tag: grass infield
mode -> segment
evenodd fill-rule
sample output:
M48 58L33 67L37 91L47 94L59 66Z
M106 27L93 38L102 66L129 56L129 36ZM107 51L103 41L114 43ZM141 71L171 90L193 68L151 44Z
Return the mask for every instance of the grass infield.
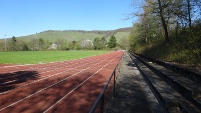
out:
M91 56L103 54L111 52L109 51L18 51L16 52L0 52L0 64L32 64L43 63L59 61L69 60L81 58L85 58Z

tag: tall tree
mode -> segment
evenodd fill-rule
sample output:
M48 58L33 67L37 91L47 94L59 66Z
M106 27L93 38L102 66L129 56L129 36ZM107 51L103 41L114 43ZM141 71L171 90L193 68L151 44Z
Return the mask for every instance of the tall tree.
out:
M101 49L101 45L100 38L95 38L93 42L94 47L95 51L97 49Z
M5 46L4 48L5 44L5 43L1 41L0 42L0 51L5 51Z
M100 41L101 45L101 49L104 49L106 47L107 41L105 37L102 37Z
M70 46L69 44L70 49L76 50L80 50L81 48L81 46L79 42L78 41L74 41L74 39L70 44Z
M50 47L52 43L48 40L44 40L44 50L48 50Z
M116 41L117 41L115 36L113 34L110 38L109 43L108 41L108 46L109 48L113 48L116 47Z
M129 44L129 42L128 37L123 37L125 38L121 38L119 43L122 48L122 49L126 50L128 48Z
M34 38L30 39L30 40L27 45L28 45L28 48L32 51L37 51L38 49L38 40Z
M39 38L38 41L39 50L44 50L44 45L45 43L43 39L41 38Z
M12 52L13 51L17 50L16 45L17 44L17 40L15 36L14 35L11 39L11 46L10 44L11 48Z
M144 43L149 43L157 34L161 34L161 33L157 31L159 31L163 30L164 35L166 43L167 41L168 43L170 39L169 38L168 27L170 26L169 23L171 16L171 12L168 8L170 5L171 3L169 2L173 0L145 0L145 4L143 5L142 6L143 11L140 13L134 14L140 17L140 23L139 21L141 28L141 32L140 37L146 42Z
M200 41L198 41L194 42L195 39L199 39L198 33L201 23L201 1L199 0L145 0L145 2L142 6L143 11L141 13L135 14L139 17L139 21L135 23L129 39L131 43L130 42L130 47L134 50L133 48L139 48L140 46L143 48L149 46L153 46L159 43L162 43L161 38L161 37L165 39L165 42L169 42L171 37L172 41L174 40L174 42L178 41L178 42L183 44L184 43L185 48L189 48L191 47L186 45L197 45L193 43L196 43ZM177 37L178 35L179 33L181 37ZM165 46L163 47L169 48L169 46ZM178 38L177 39L173 39L176 37ZM174 46L173 44L170 48Z
M190 0L187 0L187 5L188 9L187 7L188 11L188 15L189 27L191 31L192 26L191 28L192 24L191 19L191 9Z
M69 48L69 42L65 39L59 39L54 43L57 44L57 49L60 50L68 50Z
M22 40L18 40L17 43L17 49L20 51L28 51L29 49L25 41Z
M169 5L167 3L162 6L161 0L158 0L159 9L159 13L161 20L164 31L165 35L166 42L169 42L169 37L167 25L165 20L164 13L164 8L168 6L165 5Z

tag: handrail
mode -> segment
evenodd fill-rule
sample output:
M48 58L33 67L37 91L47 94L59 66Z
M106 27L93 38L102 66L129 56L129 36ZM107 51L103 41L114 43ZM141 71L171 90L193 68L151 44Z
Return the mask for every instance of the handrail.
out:
M110 76L110 77L107 82L103 89L96 100L89 112L90 113L94 113L94 112L96 109L100 101L101 101L101 105L100 112L103 113L104 105L104 93L108 86L114 74L114 85L113 94L115 97L115 77L116 73L115 73L117 68L119 64L119 62L118 63L115 67L111 75ZM122 55L119 61L120 61L121 60L123 55Z
M89 112L89 113L93 113L98 105L103 96L106 89L109 84L109 83L111 80L113 76L116 69L116 67L113 71L113 73L111 74L109 79L104 87L102 91L98 97L94 104Z

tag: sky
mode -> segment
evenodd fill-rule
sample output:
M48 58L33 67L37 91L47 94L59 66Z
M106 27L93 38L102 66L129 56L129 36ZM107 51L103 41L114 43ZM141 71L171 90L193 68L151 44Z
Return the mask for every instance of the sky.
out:
M0 0L0 38L9 38L13 36L17 37L20 36L24 36L33 34L41 32L47 30L89 30L87 31L94 30L112 30L127 27L131 27L135 19L124 20L133 12L132 4L131 6L132 0Z

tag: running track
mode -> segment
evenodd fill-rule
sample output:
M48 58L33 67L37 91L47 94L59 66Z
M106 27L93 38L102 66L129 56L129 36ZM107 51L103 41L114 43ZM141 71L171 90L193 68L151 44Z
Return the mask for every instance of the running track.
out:
M80 59L67 61L49 63L45 64L29 65L0 65L0 113L55 113L53 112L62 113L87 113L90 109L100 93L112 72L114 68L121 58L124 52L112 52L112 53ZM112 84L109 84L108 95L112 88Z

